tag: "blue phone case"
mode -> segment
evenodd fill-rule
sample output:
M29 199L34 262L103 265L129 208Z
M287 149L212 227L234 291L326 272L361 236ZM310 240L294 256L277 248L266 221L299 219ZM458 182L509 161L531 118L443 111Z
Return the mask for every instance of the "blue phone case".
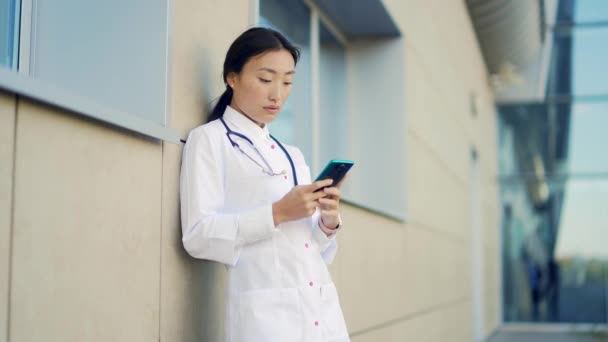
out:
M354 162L350 160L331 160L326 166L320 174L315 180L316 181L327 179L333 179L332 187L337 185L351 168L354 164ZM321 188L316 191L322 190Z

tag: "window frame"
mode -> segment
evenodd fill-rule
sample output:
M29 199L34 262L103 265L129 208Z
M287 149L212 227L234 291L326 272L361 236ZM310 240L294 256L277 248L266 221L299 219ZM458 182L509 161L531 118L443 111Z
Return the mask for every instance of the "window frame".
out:
M36 23L37 9L35 0L20 0L20 14L18 20L18 41L19 51L14 69L0 67L0 90L11 93L80 115L116 126L158 140L179 144L180 137L176 130L170 126L171 118L171 97L170 88L171 83L172 43L171 39L173 22L173 0L166 0L166 34L164 38L165 68L165 81L163 93L165 97L162 119L162 123L150 119L146 119L129 112L118 110L100 101L92 100L62 89L46 82L31 77L31 58L36 36Z

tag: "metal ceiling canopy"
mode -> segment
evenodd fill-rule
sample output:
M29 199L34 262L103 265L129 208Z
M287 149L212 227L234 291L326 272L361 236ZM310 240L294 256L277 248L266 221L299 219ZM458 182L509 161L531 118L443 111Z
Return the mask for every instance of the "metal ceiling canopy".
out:
M553 33L549 28L555 20L558 2L554 0L466 0L469 13L490 76L490 80L496 91L496 103L542 102L546 94L547 78L553 44Z
M353 39L391 37L396 37L401 35L400 31L388 12L381 0L309 0L313 3L325 14L348 39Z
M527 65L540 53L544 38L543 1L519 0L467 0L468 9L488 68L491 73L498 73L502 65L510 64L519 69L523 69Z

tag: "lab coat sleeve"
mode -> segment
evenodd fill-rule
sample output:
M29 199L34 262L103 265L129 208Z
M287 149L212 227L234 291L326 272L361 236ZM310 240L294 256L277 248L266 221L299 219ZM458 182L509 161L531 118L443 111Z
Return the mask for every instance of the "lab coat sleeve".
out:
M271 203L245 211L236 213L221 213L224 205L224 188L223 161L219 153L219 139L214 139L209 136L213 133L205 130L205 126L192 131L189 136L183 152L180 182L180 190L182 229L182 241L185 249L192 257L212 260L231 265L236 265L242 247L253 242L271 237L276 229L273 219Z
M313 224L312 231L313 237L319 248L322 257L326 264L331 264L333 261L337 252L337 243L336 238L337 232L329 236L326 235L321 228L319 224L320 216L320 212L318 209L313 216L312 220Z
M337 232L329 236L326 235L319 226L320 215L320 211L316 210L312 218L312 224L311 228L313 239L317 244L322 257L326 264L331 264L335 257L337 250L337 240L335 239ZM304 165L302 184L311 184L311 176L309 167L306 164L304 157L299 149L295 149L294 155L297 156L297 165Z

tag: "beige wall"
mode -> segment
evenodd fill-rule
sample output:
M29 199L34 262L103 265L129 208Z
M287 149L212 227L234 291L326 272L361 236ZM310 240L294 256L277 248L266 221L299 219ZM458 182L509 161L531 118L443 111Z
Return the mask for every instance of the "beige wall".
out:
M52 341L151 340L156 338L158 331L150 328L158 324L160 217L161 146L119 130L107 127L25 100L19 100L17 112L14 213L12 256L10 341Z
M14 132L16 103L15 96L0 92L0 342L5 342L7 337L6 333L7 329L9 293L10 252L11 236L12 191L13 183Z
M406 133L407 221L403 225L355 208L345 209L344 218L348 225L340 237L340 253L331 269L338 284L349 328L356 342L385 340L440 341L470 341L472 337L471 274L470 149L472 145L479 151L482 188L483 265L484 271L485 331L488 335L497 327L499 310L498 197L495 179L497 173L496 150L496 126L492 92L487 83L485 67L464 2L458 1L422 1L386 0L385 4L404 35L402 39L405 52L404 60ZM479 109L477 117L471 116L470 97L472 92L477 94Z
M181 245L178 193L181 146L147 139L134 134L5 93L0 93L0 280L0 341L5 341L6 321L10 321L10 341L219 341L223 335L223 293L226 271L221 265L188 257ZM469 341L471 337L471 286L469 184L469 149L472 144L479 150L483 182L483 205L486 329L490 333L498 324L498 221L495 112L485 69L463 1L384 1L404 34L405 124L407 223L400 223L357 208L345 207L343 214L346 225L339 238L339 254L331 269L339 289L346 319L354 341ZM224 54L233 38L249 26L250 0L228 2L180 0L174 2L171 85L171 124L182 136L204 121L205 105L222 92L221 70ZM470 115L469 95L473 90L479 96L480 110L476 119ZM13 274L8 277L10 260Z

